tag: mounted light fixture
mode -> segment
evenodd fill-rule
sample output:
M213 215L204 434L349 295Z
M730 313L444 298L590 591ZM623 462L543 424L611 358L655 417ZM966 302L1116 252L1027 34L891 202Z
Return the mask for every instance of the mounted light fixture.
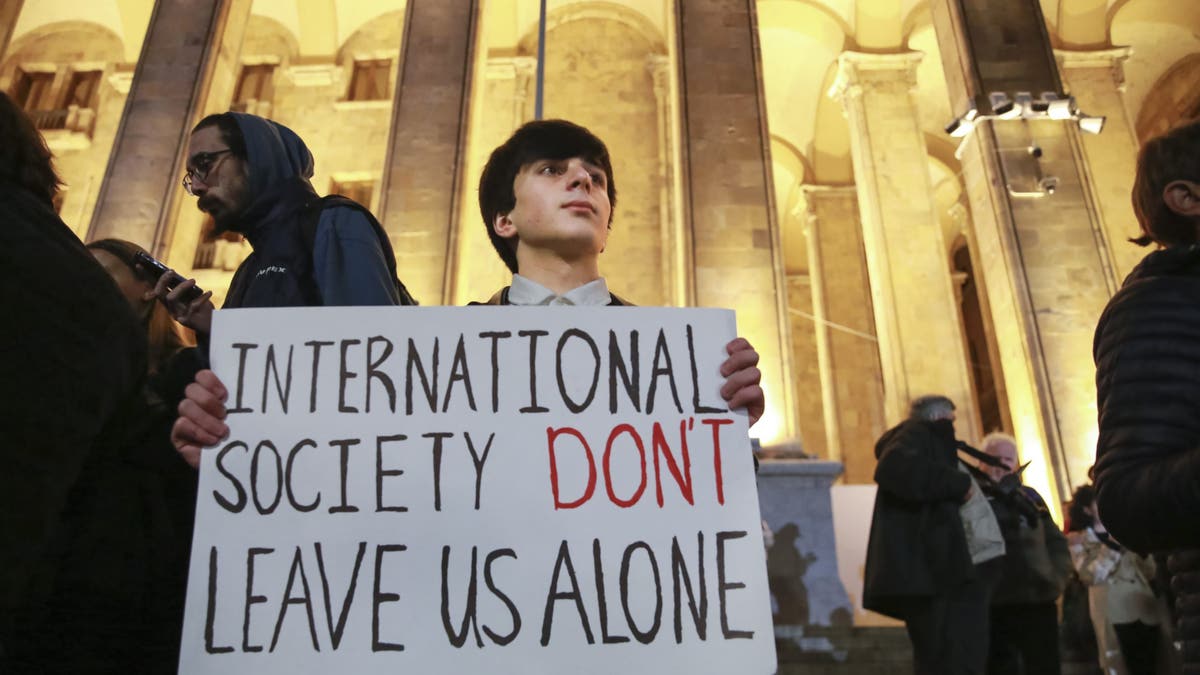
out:
M1046 113L1050 119L1059 120L1066 120L1072 118L1077 109L1074 98L1070 97L1064 99L1057 99L1049 101Z
M1082 131L1093 134L1101 133L1107 118L1086 115L1080 110L1074 97L1047 91L1035 99L1030 92L1019 91L1011 97L1005 92L998 91L987 94L991 112L983 115L973 106L964 114L956 118L944 128L951 137L965 139L970 135L981 120L1027 120L1046 119L1060 121L1075 121ZM961 157L962 147L961 143L955 155Z
M1102 116L1088 116L1079 114L1077 110L1075 117L1079 125L1080 129L1088 133L1095 134L1100 134L1106 124L1106 117Z
M990 92L989 97L993 117L1000 119L1017 119L1021 117L1023 112L1022 106L1013 100L1004 92Z
M963 115L956 118L949 124L945 128L946 133L955 138L962 138L968 136L974 129L974 123L978 116L978 112L976 108L972 107Z

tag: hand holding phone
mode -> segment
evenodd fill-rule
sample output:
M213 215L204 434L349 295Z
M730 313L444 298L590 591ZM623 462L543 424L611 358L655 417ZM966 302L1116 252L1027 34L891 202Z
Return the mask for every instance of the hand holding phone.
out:
M135 263L144 269L153 282L157 282L165 273L171 275L167 282L167 289L172 290L181 283L185 281L185 278L169 269L166 265L148 254L140 251L135 254ZM189 303L199 298L204 292L200 287L194 286L185 292L179 301L185 303Z

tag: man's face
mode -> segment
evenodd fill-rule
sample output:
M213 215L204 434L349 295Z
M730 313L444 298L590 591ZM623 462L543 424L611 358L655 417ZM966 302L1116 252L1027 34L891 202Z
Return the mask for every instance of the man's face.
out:
M988 465L984 465L985 471L993 481L998 481L1005 476L1014 472L1018 464L1017 457L1017 450L1013 444L1006 442L998 442L990 445L987 449L987 454L999 460L1004 464L1004 468Z
M191 191L197 198L197 205L200 210L212 216L219 230L226 230L248 204L248 189L245 162L232 154L216 126L207 126L193 133L189 143L187 169L192 171Z
M497 233L506 238L518 236L519 246L551 251L568 260L598 256L606 246L611 208L608 196L606 176L602 168L579 157L560 160L537 160L521 168L514 181L515 206L509 213L498 217L493 225Z

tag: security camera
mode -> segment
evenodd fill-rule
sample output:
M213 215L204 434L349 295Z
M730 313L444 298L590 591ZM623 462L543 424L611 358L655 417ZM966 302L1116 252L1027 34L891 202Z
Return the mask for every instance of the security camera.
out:
M1043 151L1041 147L1035 144L1033 144L1028 147L1028 153L1036 159L1040 159L1043 155Z
M1058 186L1059 180L1056 176L1046 176L1041 179L1038 184L1039 188L1046 194L1053 195L1056 191Z

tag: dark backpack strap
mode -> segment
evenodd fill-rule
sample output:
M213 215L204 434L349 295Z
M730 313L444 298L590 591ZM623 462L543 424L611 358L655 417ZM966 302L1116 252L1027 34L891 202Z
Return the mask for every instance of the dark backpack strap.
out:
M306 204L304 216L301 221L301 234L303 243L311 258L315 245L316 232L321 213L326 209L337 207L353 208L363 214L371 225L379 241L386 263L399 297L399 304L403 306L415 306L420 304L407 290L403 283L399 280L394 252L390 240L380 223L366 207L342 195L330 194ZM310 279L315 288L315 273Z

